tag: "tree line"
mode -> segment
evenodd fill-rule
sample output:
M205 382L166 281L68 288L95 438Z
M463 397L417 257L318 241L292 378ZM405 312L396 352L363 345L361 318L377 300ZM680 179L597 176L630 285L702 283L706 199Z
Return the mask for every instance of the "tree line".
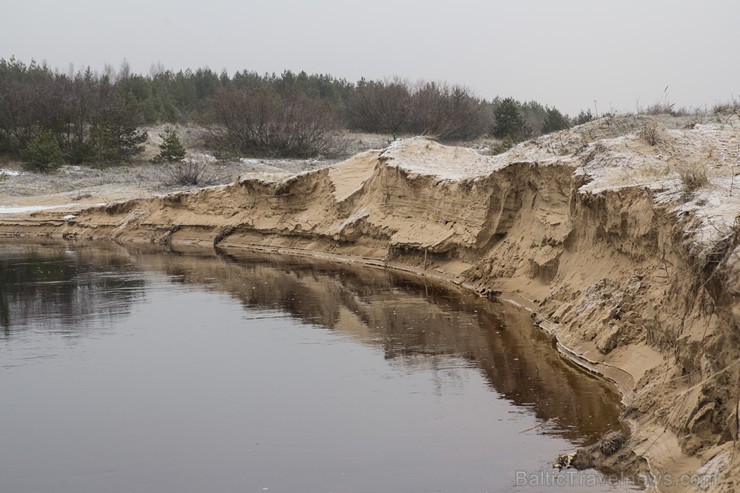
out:
M212 128L212 144L221 150L239 154L307 157L330 152L335 131L343 129L394 135L427 135L443 141L463 141L489 134L513 142L565 128L589 118L590 114L583 113L574 121L558 110L533 101L521 102L509 98L489 100L481 99L465 87L434 82L412 83L402 79L349 81L328 75L286 71L281 74L261 74L245 70L230 75L205 68L175 72L156 67L147 75L133 73L125 62L117 72L109 67L100 74L88 69L63 73L32 61L29 65L11 58L0 60L0 153L22 157L40 169L51 168L63 162L106 164L122 163L140 151L146 138L141 125L161 123L196 123Z

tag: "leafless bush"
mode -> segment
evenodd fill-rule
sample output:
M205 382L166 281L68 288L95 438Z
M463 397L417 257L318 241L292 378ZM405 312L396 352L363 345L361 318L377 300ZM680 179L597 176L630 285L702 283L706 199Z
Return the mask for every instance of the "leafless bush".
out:
M638 134L645 142L652 146L656 146L660 139L661 132L659 128L658 123L653 121L647 124L639 130Z
M413 91L412 102L412 113L409 122L409 128L413 133L433 136L441 140L469 140L481 136L486 130L487 126L481 101L464 87L429 82L422 84Z
M740 102L734 99L732 101L724 103L717 104L713 107L712 112L715 113L736 113L740 112Z
M310 99L301 94L282 94L269 87L225 90L214 98L212 121L212 145L221 150L235 151L243 155L305 158L331 154L334 142L336 125L334 114L330 107L320 101Z
M162 171L162 182L167 185L187 186L208 185L218 182L221 172L215 163L210 162L205 156L198 156L196 157L188 157L177 163L168 164L163 166Z
M406 131L407 122L411 112L411 93L408 81L397 78L384 81L371 81L361 80L350 94L347 103L347 112L350 128L370 132L391 134L395 138L398 134Z
M348 125L352 128L368 132L391 134L395 137L400 134L428 135L443 140L467 140L475 138L483 134L487 127L485 109L481 101L466 88L431 82L424 82L414 85L404 80L396 78L384 81L360 81L347 99Z
M718 104L713 107L712 112L717 121L721 123L727 123L731 121L735 116L740 116L740 101L733 98L732 101L726 103Z

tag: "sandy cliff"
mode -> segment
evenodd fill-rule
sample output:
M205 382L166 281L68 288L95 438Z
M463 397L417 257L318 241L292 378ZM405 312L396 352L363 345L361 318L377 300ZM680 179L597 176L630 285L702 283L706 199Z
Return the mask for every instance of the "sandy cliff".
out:
M736 218L740 212L740 191L735 183L740 135L738 118L715 123L666 125L639 118L609 118L531 141L498 156L483 156L469 149L443 146L421 138L398 141L383 150L365 152L337 165L277 182L241 179L230 185L89 209L79 213L71 224L61 220L62 212L37 213L30 218L0 221L0 234L101 238L235 249L269 250L400 269L461 284L487 296L503 296L532 310L541 327L555 335L562 353L617 383L624 396L626 418L634 428L629 447L646 459L662 491L685 491L687 484L676 484L681 474L693 479L718 474L710 489L730 492L740 484L740 462L736 457L740 360L740 234ZM660 474L671 474L671 481L661 481Z

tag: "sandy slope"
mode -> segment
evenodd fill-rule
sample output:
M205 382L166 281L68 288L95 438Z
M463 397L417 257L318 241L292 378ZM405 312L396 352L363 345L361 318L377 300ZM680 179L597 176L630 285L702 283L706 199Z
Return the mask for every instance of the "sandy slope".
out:
M735 181L740 140L740 122L734 117L720 123L662 122L653 146L639 132L653 122L648 118L609 118L523 144L500 156L485 157L469 149L447 147L419 138L400 141L383 150L364 152L340 164L278 181L243 179L229 185L82 210L71 225L60 219L66 211L49 211L0 222L0 233L7 235L49 235L70 238L99 238L221 248L264 250L399 269L464 285L486 295L500 295L532 309L540 326L554 335L563 354L614 381L623 393L627 419L634 429L628 445L647 460L654 475L671 474L671 484L662 476L661 491L687 491L686 481L717 476L710 489L731 492L740 480L740 463L732 452L737 435L737 409L740 374L740 302L740 237L736 219L740 210L740 191ZM688 168L705 171L710 182L696 191L687 191L680 175Z

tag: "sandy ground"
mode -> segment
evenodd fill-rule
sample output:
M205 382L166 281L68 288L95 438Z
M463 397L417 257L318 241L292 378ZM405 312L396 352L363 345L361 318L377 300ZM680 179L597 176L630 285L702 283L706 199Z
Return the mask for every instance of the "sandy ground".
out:
M472 149L444 146L422 138L407 139L377 150L362 152L341 163L306 163L268 180L259 174L277 163L241 162L232 176L241 176L232 184L81 210L70 221L61 220L70 208L0 216L0 234L162 243L174 249L196 247L273 252L336 262L360 263L458 284L486 296L499 296L529 309L540 327L552 334L561 355L615 383L622 394L632 435L619 453L603 458L609 467L645 466L653 475L653 485L660 491L691 491L701 479L709 491L734 491L740 480L740 461L736 453L740 366L740 194L734 176L739 172L740 120L735 115L722 119L627 116L604 118L576 128L523 143L500 156L488 156ZM9 177L3 197L22 196L19 177ZM28 193L23 198L28 206L49 199ZM145 178L139 197L157 189ZM696 187L689 185L688 175L701 177ZM102 201L103 193L80 200ZM258 166L251 175L240 167Z
M24 171L19 162L0 161L0 214L15 214L40 210L44 208L59 208L69 211L75 211L85 207L190 190L195 187L184 187L171 183L165 165L153 165L150 161L157 153L165 125L145 128L149 137L144 150L138 162L121 166L101 168L86 166L64 166L56 172L47 174ZM240 178L278 181L296 174L319 169L341 161L342 157L298 159L245 158L218 162L209 151L203 148L204 129L192 126L177 127L178 135L189 151L188 157L207 164L201 186L210 186L230 183ZM390 136L356 133L342 135L343 146L340 154L346 156L372 148L379 149L385 147L391 140ZM481 141L480 146L485 147L487 141Z
M61 206L64 210L73 211L90 206L190 190L194 187L183 187L170 183L165 166L152 164L150 160L157 154L164 125L146 128L148 140L138 162L118 167L99 168L87 166L63 166L58 172L47 174L24 171L19 162L0 161L0 214L14 214ZM381 149L392 143L392 138L387 135L352 133L341 134L339 138L343 143L338 157L309 159L288 159L248 158L226 161L217 161L209 151L203 148L205 132L201 127L181 126L177 128L179 137L189 150L189 157L207 163L202 186L210 186L231 183L239 178L278 181L293 175L318 169L338 163L347 157L369 149ZM483 152L489 151L495 142L484 137L471 145Z
M163 166L146 163L142 163L112 168L97 169L84 166L64 166L58 172L50 174L32 173L9 167L3 169L10 174L0 180L0 213L10 207L66 205L71 209L87 206L188 190L192 188L170 184ZM278 180L294 174L316 169L335 163L337 160L282 160L248 159L225 163L220 163L205 156L208 161L206 185L215 185L233 182L240 176L270 180Z

